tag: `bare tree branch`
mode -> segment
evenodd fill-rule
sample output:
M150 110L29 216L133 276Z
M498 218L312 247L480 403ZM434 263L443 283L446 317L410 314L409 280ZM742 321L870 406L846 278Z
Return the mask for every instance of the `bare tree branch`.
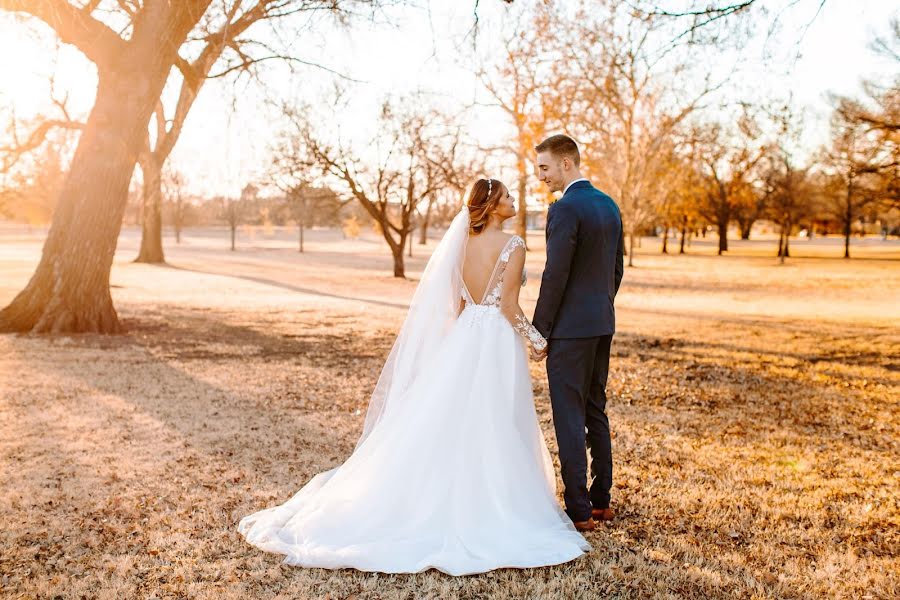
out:
M58 128L66 129L79 130L84 129L84 123L66 120L57 120L49 119L41 122L30 134L27 139L20 143L14 142L12 145L0 146L0 158L2 158L2 163L0 163L0 172L6 172L24 155L41 146L51 131Z
M30 15L42 21L52 28L63 42L73 45L99 66L106 66L125 50L125 42L117 33L101 22L90 16L90 12L78 8L63 0L0 0L0 9Z

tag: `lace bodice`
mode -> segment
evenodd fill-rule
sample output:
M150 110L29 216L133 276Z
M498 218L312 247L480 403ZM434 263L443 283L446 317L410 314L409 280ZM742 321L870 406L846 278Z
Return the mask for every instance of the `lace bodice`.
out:
M464 284L462 286L462 296L467 308L474 307L491 307L499 309L501 302L501 296L504 277L510 257L514 250L520 247L525 249L525 242L519 235L513 235L504 246L495 265L481 302L476 302ZM546 347L547 343L543 337L533 326L519 309L512 324L515 330L527 340L531 345L540 350ZM521 285L525 286L527 279L524 268L521 275Z

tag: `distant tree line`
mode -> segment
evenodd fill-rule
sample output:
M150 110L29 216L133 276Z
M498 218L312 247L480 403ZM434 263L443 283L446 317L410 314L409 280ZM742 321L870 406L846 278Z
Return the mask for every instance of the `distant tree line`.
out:
M433 221L457 208L469 183L482 173L487 154L495 154L516 167L509 186L520 202L547 194L530 172L533 143L549 133L566 131L584 147L584 173L619 202L629 243L629 262L638 236L659 229L680 232L682 249L689 231L717 231L720 254L728 251L728 230L736 226L745 237L760 218L772 221L782 231L777 253L784 259L790 252L790 236L799 228L842 232L848 258L853 230L876 223L892 228L898 212L898 78L868 82L864 98L835 98L830 141L809 160L798 159L797 140L802 124L788 106L754 106L721 100L729 78L708 72L708 56L741 40L742 21L761 4L760 0L684 2L682 12L663 11L656 2L599 0L562 7L554 3L513 3L507 11L520 21L501 41L504 49L493 62L473 67L483 84L473 104L494 106L510 127L510 141L495 148L473 147L463 119L420 99L386 99L373 141L366 147L351 147L305 107L285 107L284 145L273 152L272 171L236 197L192 202L166 164L200 89L209 78L255 76L258 64L275 59L289 65L307 65L291 43L330 17L333 23L352 27L357 19L378 10L382 3L351 0L185 0L181 2L119 2L112 0L0 0L0 9L45 25L63 42L75 46L98 70L96 102L85 119L72 118L63 99L53 98L56 113L23 124L11 116L0 154L0 212L33 222L52 221L40 262L27 286L0 313L0 331L116 333L122 329L109 292L109 274L122 221L139 197L142 242L137 261L163 263L162 226L168 214L177 238L190 219L221 219L234 231L243 220L292 218L298 227L298 249L302 249L304 228L351 207L372 221L394 256L394 276L405 276L404 251L411 252L417 227L422 238ZM876 51L900 61L900 26L894 22L888 35L873 42ZM525 210L521 210L515 228L525 237ZM131 178L139 165L143 184L135 189ZM823 0L799 3L821 8Z

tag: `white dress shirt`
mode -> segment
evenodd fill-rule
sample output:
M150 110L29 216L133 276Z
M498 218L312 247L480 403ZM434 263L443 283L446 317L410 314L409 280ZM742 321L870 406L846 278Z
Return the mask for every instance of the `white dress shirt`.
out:
M566 186L563 192L563 196L565 194L572 185L577 182L584 181L588 182L589 180L586 178L582 177L571 182Z

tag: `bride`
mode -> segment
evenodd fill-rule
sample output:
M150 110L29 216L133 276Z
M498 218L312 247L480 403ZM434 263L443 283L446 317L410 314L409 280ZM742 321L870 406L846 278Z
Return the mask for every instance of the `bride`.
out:
M392 573L414 573L434 568L451 575L473 574L506 567L525 568L564 563L592 549L556 502L555 473L534 409L526 343L538 351L548 344L525 317L518 303L519 287L524 284L525 243L520 237L502 233L501 223L517 213L507 188L498 180L482 179L473 184L467 203L456 216L428 262L403 325L372 394L361 437L349 458L340 466L317 475L283 504L243 517L237 528L247 541L260 549L285 555L283 564Z

